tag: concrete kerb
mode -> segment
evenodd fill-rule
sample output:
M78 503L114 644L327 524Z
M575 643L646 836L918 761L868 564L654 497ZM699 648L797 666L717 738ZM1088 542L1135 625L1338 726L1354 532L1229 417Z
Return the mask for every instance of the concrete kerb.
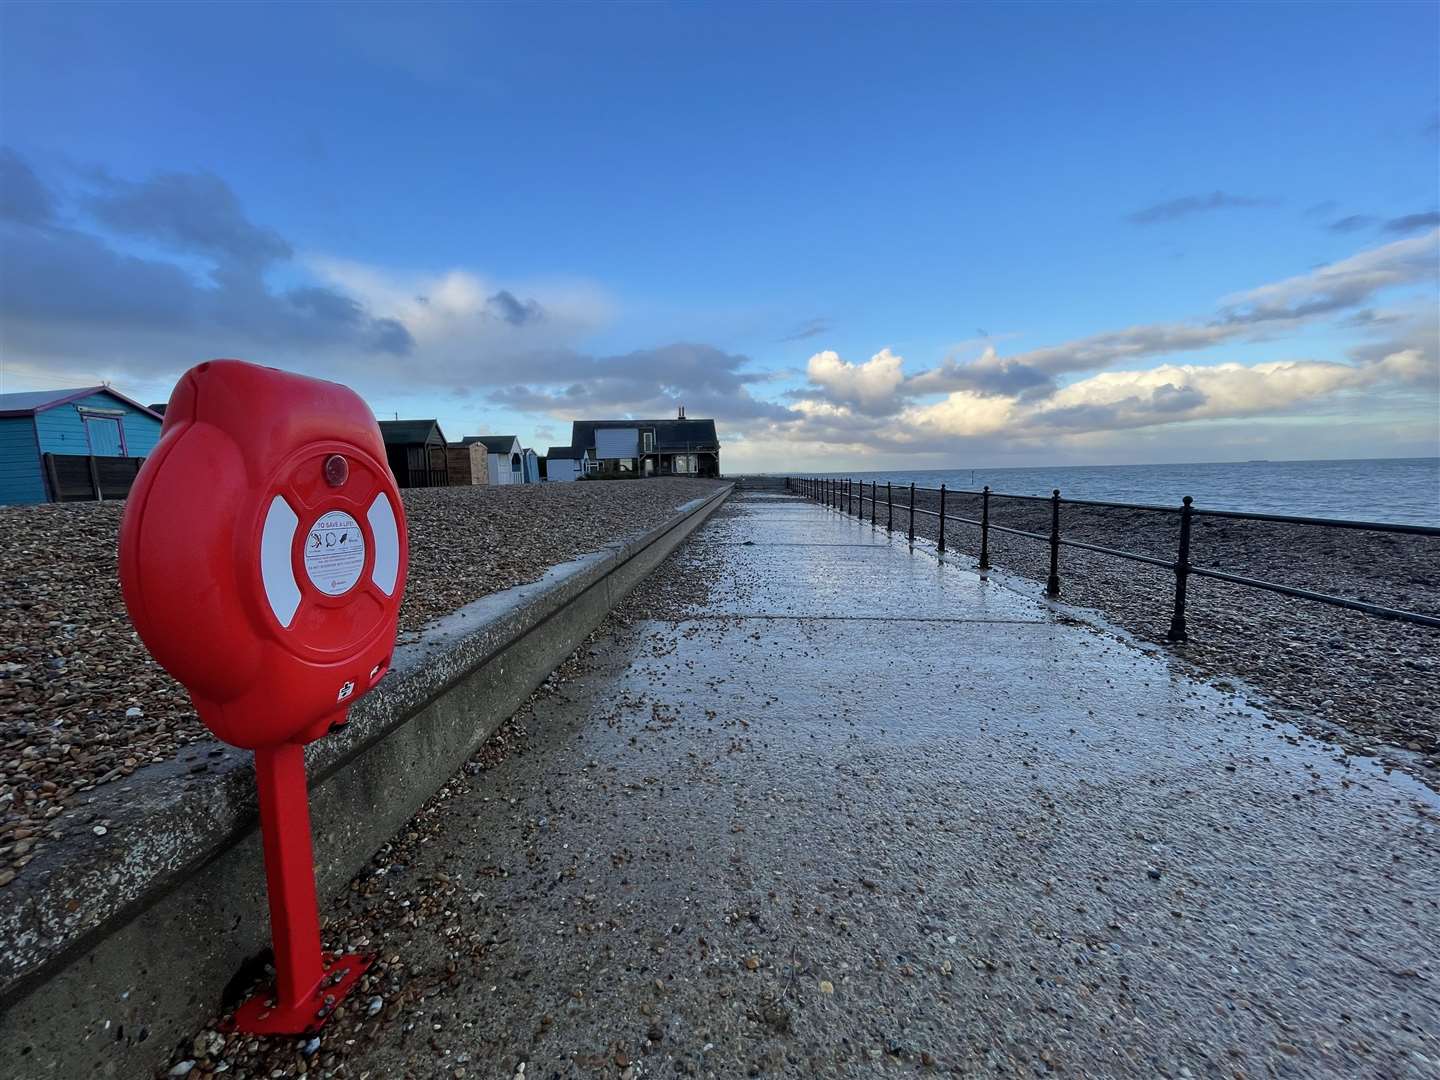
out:
M57 1075L131 1076L145 1073L218 1008L220 991L244 961L269 943L264 876L249 755L231 748L200 748L203 774L184 752L179 761L141 770L125 785L101 789L63 815L66 839L43 848L30 868L6 889L0 934L0 1075L22 1077ZM332 896L586 636L627 592L708 518L733 489L683 505L672 519L641 536L551 569L541 580L481 599L400 641L387 679L352 710L350 725L307 751L318 886L322 897ZM93 819L110 822L103 837L84 826Z

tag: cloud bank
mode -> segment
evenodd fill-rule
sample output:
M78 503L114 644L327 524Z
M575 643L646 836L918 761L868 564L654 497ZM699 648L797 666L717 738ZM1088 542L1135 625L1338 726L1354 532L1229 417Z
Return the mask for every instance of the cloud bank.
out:
M253 219L233 190L213 173L168 172L133 181L92 170L63 188L47 183L18 154L0 150L0 341L7 381L33 379L46 386L91 381L98 370L118 379L164 380L203 358L234 354L352 382L366 394L407 394L529 413L542 426L576 417L666 415L683 403L691 414L716 416L727 442L756 465L894 454L952 455L1018 447L1060 448L1099 438L1257 418L1293 416L1339 403L1439 402L1435 289L1440 237L1433 213L1355 225L1393 239L1302 274L1232 293L1196 319L1134 324L1002 355L988 338L978 354L915 365L887 346L865 359L810 345L803 369L787 350L767 367L709 342L671 342L623 353L596 354L584 343L612 323L618 305L595 283L562 279L505 282L467 268L405 273L297 249L283 234ZM1229 346L1254 352L1316 325L1340 329L1359 341L1342 356L1284 356L1246 364L1223 354ZM1131 216L1141 225L1265 201L1218 192L1160 203ZM780 345L822 340L834 332L826 319L798 322Z

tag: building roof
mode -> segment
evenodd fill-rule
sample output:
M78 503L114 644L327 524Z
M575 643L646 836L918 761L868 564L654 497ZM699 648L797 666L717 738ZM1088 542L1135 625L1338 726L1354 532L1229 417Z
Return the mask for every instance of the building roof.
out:
M581 452L572 446L551 446L548 450L546 455L547 459L577 459L581 456Z
M592 449L595 445L595 429L600 428L621 428L654 429L656 452L678 452L719 449L719 443L713 419L671 419L603 420L575 420L572 425L572 445L577 448Z
M378 421L384 443L391 445L423 444L430 441L432 434L438 436L441 442L445 441L436 419L415 419L411 420L400 420Z
M511 435L489 435L473 437L484 444L488 452L503 454L510 453L514 444L518 442L517 436Z
M35 391L0 394L0 415L9 417L31 415L99 393L106 394L129 406L157 420L162 420L161 416L153 410L129 398L108 386L101 385L88 387L43 391Z

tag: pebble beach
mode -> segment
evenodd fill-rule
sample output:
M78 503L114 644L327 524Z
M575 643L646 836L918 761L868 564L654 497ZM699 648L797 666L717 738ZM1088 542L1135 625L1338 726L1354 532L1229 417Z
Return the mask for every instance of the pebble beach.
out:
M0 507L0 749L0 887L11 882L31 859L38 845L56 836L56 820L72 797L127 776L148 763L166 761L187 745L209 741L184 692L149 656L131 628L120 594L116 569L116 543L123 502ZM548 568L658 525L681 504L713 492L716 482L676 479L646 483L615 481L557 485L414 489L403 492L410 537L409 579L400 618L401 632L411 631L482 596L539 578Z

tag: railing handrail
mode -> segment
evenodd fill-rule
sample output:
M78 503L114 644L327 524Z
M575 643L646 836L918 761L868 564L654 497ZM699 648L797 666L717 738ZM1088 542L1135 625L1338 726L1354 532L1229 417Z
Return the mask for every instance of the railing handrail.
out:
M1354 529L1393 532L1440 537L1440 526L1398 522L1378 522L1356 519L1314 517L1255 511L1242 511L1194 507L1193 514L1199 516ZM1183 510L1181 506L1069 498L1062 496L1060 502L1064 505L1125 509L1177 514ZM999 492L992 489L989 493L989 498L1001 498L1050 504L1053 497ZM983 497L984 490L956 489L946 487L947 496L961 495ZM916 486L915 491L938 494L940 489Z
M1440 528L1396 523L1380 523L1195 508L1189 495L1176 507L1065 499L1056 488L1049 497L999 494L986 487L980 491L953 491L947 488L921 488L909 484L910 544L914 542L914 517L916 513L938 519L938 549L943 558L945 547L944 523L949 521L981 527L980 572L988 570L988 534L990 530L1048 542L1051 548L1047 595L1059 596L1058 551L1063 546L1173 570L1176 577L1174 609L1168 640L1186 641L1185 612L1187 579L1191 574L1352 610L1383 618L1440 628L1440 616L1398 609L1190 563L1191 520L1196 516L1206 516L1440 536ZM1174 560L1061 537L1059 511L1063 505L1140 509L1176 513L1181 515L1179 553ZM787 486L797 482L805 494L864 519L865 502L871 502L871 525L878 526L878 481L871 481L869 497L865 492L865 482L848 479L786 477ZM989 521L989 501L992 496L1051 504L1051 531L1047 534L999 525ZM945 513L945 496L957 494L973 495L982 498L982 517L977 519ZM915 505L917 492L933 492L941 498L939 511ZM892 486L887 480L887 530L893 531ZM843 484L843 497L837 501L832 496Z

